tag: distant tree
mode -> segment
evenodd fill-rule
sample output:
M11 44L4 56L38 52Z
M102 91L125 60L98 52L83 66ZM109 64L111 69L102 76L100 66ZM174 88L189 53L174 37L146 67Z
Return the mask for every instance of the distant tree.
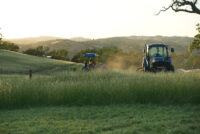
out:
M0 42L2 39L2 34L0 32Z
M48 55L52 56L53 59L59 59L64 60L68 60L68 51L64 49L59 49L61 50L54 50L48 53Z
M37 56L42 56L44 54L39 52L35 49L28 49L22 52L25 54Z
M6 41L2 41L2 37L3 37L1 33L0 34L0 49L3 49L13 51L18 51L19 49L19 48L16 44ZM1 28L0 27L0 29L1 29Z
M19 49L19 48L16 44L6 41L2 41L2 35L0 32L0 49L3 49L13 51L18 51ZM0 29L1 29L1 28L0 27Z
M63 49L57 50L55 50L49 51L49 47L39 46L36 48L28 49L23 52L23 53L31 55L38 56L43 57L41 56L45 56L49 55L47 56L52 56L53 59L55 59L68 60L68 51Z
M195 35L194 39L190 45L189 45L188 49L190 53L195 50L200 50L200 24L195 25L197 26L197 29L198 33L199 34Z
M172 0L171 4L167 7L163 7L163 9L158 12L157 15L158 15L162 12L164 12L170 9L171 9L176 12L181 12L194 13L200 15L200 6L199 2L198 4L199 0Z
M2 39L2 34L0 32L0 42ZM0 29L1 29L1 28L0 27Z
M36 47L38 48L28 49L23 52L23 53L36 56L43 56L47 54L49 50L49 48L48 47L40 46Z
M9 42L5 41L1 41L0 44L0 49L3 49L13 51L18 51L19 49L19 48L16 44Z

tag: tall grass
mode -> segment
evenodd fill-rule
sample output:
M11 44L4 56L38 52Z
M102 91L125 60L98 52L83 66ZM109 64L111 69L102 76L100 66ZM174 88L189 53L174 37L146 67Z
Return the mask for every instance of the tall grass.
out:
M0 75L0 108L13 108L33 106L54 105L100 105L119 104L142 103L165 104L184 104L182 103L200 104L200 75L198 74L171 73L145 74L141 73L119 72L88 72L90 73L82 72L70 72L66 71L49 75L35 75L31 81L26 76L12 75Z

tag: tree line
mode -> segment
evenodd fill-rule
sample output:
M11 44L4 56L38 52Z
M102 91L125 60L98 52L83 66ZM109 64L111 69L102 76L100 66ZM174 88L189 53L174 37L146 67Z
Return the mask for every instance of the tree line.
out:
M200 24L195 25L197 26L196 30L199 32L194 36L194 39L190 45L189 44L188 50L191 54L192 51L199 50L200 50Z
M12 51L16 51L16 53L19 49L19 45L18 47L16 44L9 42L5 41L1 41L0 39L0 49L3 49Z
M33 56L38 56L42 57L51 56L51 58L56 59L65 60L69 60L68 55L68 51L64 49L54 50L50 51L50 48L48 47L42 46L38 46L38 47L25 50L26 51L23 51L24 54L35 55Z
M85 59L84 54L87 53L95 53L99 55L96 59L97 62L104 62L112 56L117 54L119 55L126 54L120 48L112 46L108 46L110 47L97 48L89 49L82 50L74 55L71 60L71 61L76 62L83 63ZM56 59L65 60L69 60L68 53L68 51L64 49L56 50L51 50L50 52L50 48L45 46L38 46L38 47L25 50L26 51L23 51L24 54L35 55L33 56L38 56L42 57L51 56L51 58Z
M2 37L3 37L1 33L0 34L0 49L3 49L12 51L16 51L16 53L19 49L19 45L18 47L16 44L6 41L2 41Z

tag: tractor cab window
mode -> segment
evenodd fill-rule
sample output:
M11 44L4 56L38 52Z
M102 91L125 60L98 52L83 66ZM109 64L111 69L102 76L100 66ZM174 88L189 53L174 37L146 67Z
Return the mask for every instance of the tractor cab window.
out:
M154 47L150 47L149 50L149 56L152 57L167 57L167 48L166 47L158 46L152 46Z

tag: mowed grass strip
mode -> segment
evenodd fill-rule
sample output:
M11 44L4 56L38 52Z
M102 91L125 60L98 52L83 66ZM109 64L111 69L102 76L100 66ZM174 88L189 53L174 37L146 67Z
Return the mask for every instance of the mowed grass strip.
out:
M200 109L199 105L186 105L178 106L168 105L162 106L147 104L135 104L131 105L121 105L99 106L88 106L78 107L80 106L64 107L61 106L57 107L48 107L34 108L11 110L0 110L0 133L5 134L17 134L21 133L32 134L64 134L96 134L100 133L107 134L138 134L142 133L153 134L199 134L200 130Z
M99 105L122 104L144 103L161 104L183 104L187 103L196 104L200 104L200 75L192 73L191 74L179 73L159 73L155 74L149 73L141 73L119 72L113 72L115 71L107 72L77 72L63 71L65 72L56 73L49 75L34 75L32 80L30 80L24 75L0 75L0 108L14 108L34 106L61 105Z

